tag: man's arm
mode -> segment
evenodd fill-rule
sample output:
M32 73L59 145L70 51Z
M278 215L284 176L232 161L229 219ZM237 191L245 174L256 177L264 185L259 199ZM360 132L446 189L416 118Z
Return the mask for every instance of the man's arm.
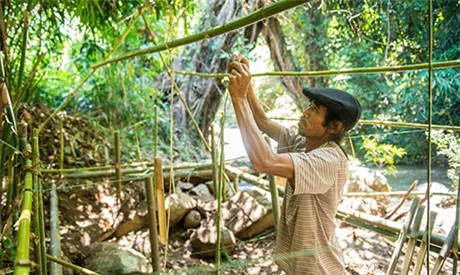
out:
M229 90L245 148L254 169L258 172L289 178L293 178L294 172L294 168L292 158L287 154L277 154L271 150L260 132L252 109L249 100L249 93L251 76L248 66L242 63L231 64L229 79ZM262 122L261 126L266 127ZM257 107L254 111L258 112Z
M253 115L256 123L259 129L266 134L271 138L278 141L279 135L281 130L283 126L267 117L265 112L255 95L254 90L252 84L249 84L247 94L247 98ZM238 55L234 55L232 60L245 64L249 68L249 61L245 58Z

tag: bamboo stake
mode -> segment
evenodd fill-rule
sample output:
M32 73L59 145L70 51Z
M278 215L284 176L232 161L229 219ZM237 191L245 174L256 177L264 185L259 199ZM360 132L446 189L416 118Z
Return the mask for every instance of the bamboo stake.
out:
M457 274L458 264L458 259L459 253L458 249L459 247L458 242L458 238L460 227L460 173L459 175L459 179L457 185L457 190L456 209L455 226L457 234L454 235L454 244L453 251L455 256L454 257L453 270L453 274Z
M122 177L121 164L121 158L120 139L120 135L119 131L115 131L114 134L114 152L115 172L115 176L117 183L117 191L116 189L117 195L117 200L120 201L121 199L122 186L121 181Z
M92 66L92 68L97 68L109 64L132 58L138 56L172 49L181 46L217 36L250 25L259 21L290 9L308 2L307 0L281 0L271 4L267 5L256 11L233 21L209 29L190 36L167 42L163 44L152 47L131 52L119 57L103 61Z
M256 73L252 74L252 77L273 76L282 76L305 77L320 77L336 75L362 74L373 73L390 73L392 72L397 73L409 71L425 70L429 68L429 63L422 63L420 64L415 64L395 66L385 67L375 67L353 68L345 68L334 70L308 71L280 71ZM214 78L223 78L229 75L226 73L202 73L194 72L174 71L175 74ZM451 61L435 62L431 64L434 69L441 69L459 67L460 65L460 60L452 60Z
M29 251L31 215L32 211L33 191L32 163L32 161L26 158L26 163L25 165L26 169L24 183L23 197L21 210L21 214L19 219L18 234L18 240L16 258L14 270L14 275L22 275L29 274L32 263L29 258ZM27 146L27 150L31 153L31 147L29 143Z
M55 257L60 258L61 252L61 247L59 227L59 217L58 202L58 198L56 189L56 185L53 181L50 194L50 252L51 256ZM62 275L62 266L54 262L50 262L50 274L57 275Z
M392 257L390 261L389 267L386 274L390 275L394 274L395 269L403 246L406 240L407 236L410 232L410 226L414 217L415 212L417 209L420 199L418 198L414 198L411 204L410 209L407 215L405 223L399 235L399 237L394 250L393 253Z
M216 274L220 274L221 262L221 245L222 239L221 241L222 234L221 229L222 231L222 208L223 192L224 188L223 185L225 184L223 176L224 160L224 150L223 131L224 133L223 126L224 117L221 113L220 122L220 156L218 165L219 167L217 179L216 199L217 201L216 226L216 232L217 236L216 241L215 260L216 264ZM213 150L218 154L217 153L217 149Z
M44 274L42 270L43 262L42 256L44 252L41 243L41 236L42 238L40 223L41 225L40 219L39 202L38 198L39 194L38 189L38 179L36 178L36 174L33 174L32 178L34 189L35 190L34 195L33 202L34 206L33 225L34 233L36 237L33 240L35 260L38 264L37 269L37 273L40 275ZM35 156L32 163L32 167L35 167Z
M215 133L214 124L213 122L210 127L210 131L211 133L210 137L211 141L211 148L212 168L212 172L214 191L214 196L217 200L218 186L218 178L217 176L218 172L217 153L216 144L214 136Z
M49 260L57 263L61 265L72 269L73 270L80 272L87 275L102 275L86 268L82 267L76 265L63 260L52 256L48 254L46 256Z
M457 232L455 226L452 226L452 227L440 252L439 253L437 260L435 261L433 269L431 274L435 275L439 274L440 271L445 262L446 259L449 255L454 244L454 237Z
M429 221L428 230L425 231L420 245L417 257L413 275L419 275L423 266L425 258L425 253L429 254L430 249L428 247L431 245L432 237L427 235L431 235L432 229L434 226L435 220L437 216L437 212L431 212L430 215ZM427 241L430 240L430 242Z
M413 254L414 249L416 245L418 237L420 237L420 228L423 216L425 210L425 206L424 205L420 205L417 210L410 232L409 239L407 243L405 256L402 269L401 274L408 274L410 265L412 261L411 261Z
M145 187L147 196L148 206L148 213L149 213L148 217L150 237L151 249L151 259L152 269L154 273L160 271L159 249L158 242L158 238L157 227L158 225L156 217L156 211L155 207L156 203L154 192L153 180L152 177L148 177L145 181Z
M275 232L277 231L279 218L280 209L279 202L279 196L275 176L271 175L269 175L269 181L271 197L272 205L272 212L274 217L275 225ZM270 138L266 137L265 139L271 148L271 143Z
M154 161L155 167L155 182L157 194L158 213L158 217L160 236L160 242L165 245L167 244L167 233L166 218L165 203L164 182L162 164L162 159L159 157L155 157Z

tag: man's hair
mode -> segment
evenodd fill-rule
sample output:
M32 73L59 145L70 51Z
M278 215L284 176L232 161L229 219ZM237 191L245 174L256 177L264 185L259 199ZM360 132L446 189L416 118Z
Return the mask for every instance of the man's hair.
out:
M332 123L336 122L340 122L344 125L343 126L341 131L331 136L331 140L337 142L335 143L340 143L343 138L344 138L346 131L345 129L347 129L349 125L349 122L340 118L336 113L332 112L327 108L326 107L327 112L324 123L323 124L324 127L330 127Z

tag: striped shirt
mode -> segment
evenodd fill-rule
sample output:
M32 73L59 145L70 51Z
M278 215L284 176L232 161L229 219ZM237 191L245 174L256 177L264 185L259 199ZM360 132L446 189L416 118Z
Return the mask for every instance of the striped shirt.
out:
M305 152L305 138L296 134L293 130L285 129L280 134L278 146L278 153L289 152L294 164L294 180L289 180L286 187L280 218L276 240L275 259L280 268L288 274L298 275L305 274L313 274L317 275L328 274L345 274L341 251L334 233L336 228L335 217L338 206L341 200L347 172L347 158L338 144L334 142L328 142L309 152Z

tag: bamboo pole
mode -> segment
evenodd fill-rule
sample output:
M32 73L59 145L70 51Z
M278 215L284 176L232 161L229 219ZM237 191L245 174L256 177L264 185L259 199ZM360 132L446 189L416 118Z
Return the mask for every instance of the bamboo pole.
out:
M457 190L456 209L455 226L457 234L454 235L454 244L453 249L454 255L457 255L457 257L454 257L453 268L453 274L457 274L458 264L459 247L458 242L458 238L460 231L460 173L457 185Z
M253 184L259 187L268 191L270 189L270 185L268 181L259 178L251 174L247 173L244 172L237 168L226 165L225 167L226 171L238 177L248 181ZM278 191L280 195L284 195L284 188L280 186L277 186Z
M117 190L116 188L117 200L120 201L121 199L122 185L121 181L122 177L121 164L121 156L120 139L120 135L119 131L115 131L114 134L114 152L115 172L115 178L117 182Z
M434 227L435 220L437 216L437 213L433 211L429 213L429 222L428 227L427 225L428 230L425 230L420 244L418 253L414 269L413 275L418 275L420 274L423 267L424 262L425 258L425 252L428 256L429 255L431 244L433 240L432 235L431 237L432 232L432 228ZM429 268L428 270L428 275L429 273Z
M158 210L158 217L160 236L160 240L162 244L166 245L168 240L167 233L167 226L165 206L164 180L163 174L162 163L162 159L159 157L155 157L154 161L155 165L155 181L157 198Z
M401 274L408 274L410 265L412 262L412 258L415 246L416 246L417 240L420 235L420 228L423 217L424 211L425 211L425 207L424 205L420 205L417 210L413 223L410 230L409 238L407 242L406 250L402 269Z
M131 52L119 57L103 61L92 66L93 69L112 63L118 62L138 56L172 49L181 46L217 36L250 25L259 21L290 9L299 6L308 2L308 0L281 0L265 6L258 10L240 18L232 21L186 37L164 43L160 45Z
M151 259L152 269L154 273L159 272L160 270L159 249L158 242L158 238L157 227L158 225L156 217L156 206L155 208L156 202L154 192L154 183L152 177L148 177L145 181L145 187L147 196L148 208L148 219L150 236L151 250Z
M400 234L394 250L392 255L388 269L386 274L391 275L393 275L402 249L407 237L410 232L410 226L414 217L414 215L417 209L420 199L418 198L414 198L411 204L410 209L407 215L406 220L404 224Z
M54 181L51 186L50 199L50 253L52 257L60 258L61 252L61 247L59 227L59 218L58 201L58 197L56 189L56 185ZM62 275L62 266L54 262L50 262L50 274L57 275Z
M32 211L33 191L32 160L26 159L25 169L26 168L24 183L23 196L22 202L21 213L19 220L18 233L17 238L18 242L17 247L16 258L14 266L14 275L22 275L29 274L32 263L29 258L30 228ZM31 153L31 147L29 143L27 146L27 150Z
M415 180L411 185L407 192L406 193L397 205L386 215L385 216L386 219L388 219L395 213L399 210L410 195L410 194L415 188L418 183L418 180Z
M88 275L100 275L100 274L83 267L81 267L63 260L52 256L48 254L46 256L48 260L52 261L66 267L71 268L71 269L82 273Z
M214 136L215 132L214 124L212 123L210 127L210 131L211 135L210 136L211 148L212 168L212 174L214 190L214 196L217 200L218 186L218 171L217 152L215 138Z
M252 77L275 76L309 77L320 77L336 75L364 74L373 73L397 73L409 71L425 70L429 68L430 64L428 63L423 63L419 64L415 64L384 67L375 67L353 68L345 68L333 70L309 71L285 71L265 72L252 74ZM202 73L194 72L174 71L175 74L214 78L224 78L229 75L226 73ZM452 60L450 61L436 62L431 64L434 69L441 69L459 67L460 65L460 60Z
M269 181L271 197L272 205L272 212L274 217L275 225L275 232L277 231L279 218L280 209L279 202L279 196L275 176L271 175L269 175ZM265 139L271 149L271 143L270 138L266 137Z
M222 219L222 210L223 190L224 180L222 175L223 173L224 148L223 147L224 142L223 139L223 133L224 131L222 127L223 121L223 116L221 113L220 124L220 134L219 139L220 137L220 158L217 157L218 151L217 149L213 149L216 154L216 160L219 159L218 165L218 171L216 171L217 184L216 195L217 204L216 223L216 235L217 233L216 242L215 256L216 270L215 274L220 274L221 262L221 254L222 222L221 217Z
M38 134L37 129L33 129L32 140L33 140L32 149L32 164L34 172L33 175L33 182L35 193L34 197L35 213L34 218L35 234L39 238L35 239L36 245L36 250L35 255L37 256L38 268L38 273L43 275L47 274L46 253L46 244L45 225L44 221L43 200L43 190L41 182L38 176L39 167L40 167Z

